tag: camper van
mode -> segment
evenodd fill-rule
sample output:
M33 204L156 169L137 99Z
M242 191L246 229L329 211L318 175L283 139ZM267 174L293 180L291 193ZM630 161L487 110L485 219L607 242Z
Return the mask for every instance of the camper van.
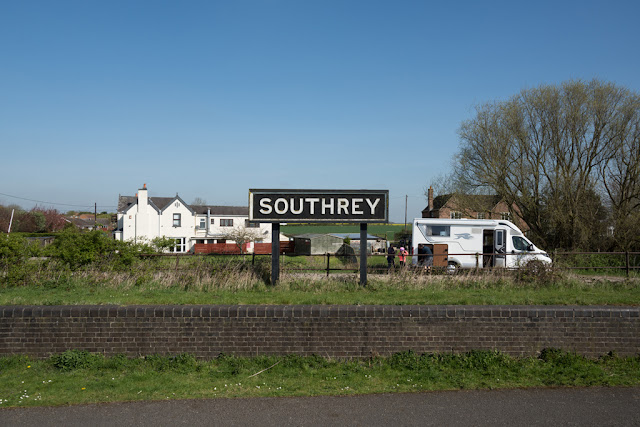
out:
M551 265L551 259L548 254L538 248L526 238L520 229L511 222L504 220L436 219L416 218L413 223L412 245L413 251L412 263L417 266L431 264L435 267L447 268L450 273L462 268L485 268L498 267L515 268L529 264L544 265ZM433 257L418 254L429 253L429 249Z

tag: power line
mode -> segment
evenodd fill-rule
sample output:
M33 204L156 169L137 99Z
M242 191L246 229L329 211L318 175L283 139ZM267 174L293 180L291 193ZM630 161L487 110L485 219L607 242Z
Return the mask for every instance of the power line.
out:
M89 208L93 208L94 204L81 205L73 204L61 203L46 201L25 198L4 193L0 193L0 195L17 199L27 201L45 204L52 205L65 206L76 207ZM97 206L102 208L106 207L110 208L116 205L99 205Z

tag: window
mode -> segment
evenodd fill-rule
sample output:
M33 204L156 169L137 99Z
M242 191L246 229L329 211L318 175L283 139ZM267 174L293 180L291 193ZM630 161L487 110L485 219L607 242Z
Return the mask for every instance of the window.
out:
M186 238L178 238L174 239L175 244L173 248L170 248L171 252L178 253L182 253L186 252Z
M514 249L520 251L528 251L529 249L530 243L525 239L521 237L517 236L513 236L512 239Z
M445 225L436 225L418 224L418 227L425 236L437 236L446 237L450 236L450 227Z
M201 229L205 229L206 227L206 220L205 218L201 218L199 224L199 228Z
M486 213L484 212L478 212L477 217L477 219L486 219Z
M460 212L455 211L451 211L450 216L451 219L461 219L462 217L462 213Z
M260 228L260 223L256 222L252 222L247 219L246 221L245 219L245 227L248 228Z
M210 220L210 224L213 225L215 224L215 222L214 218L211 218Z
M501 213L500 213L502 221L503 220L511 221L512 217L510 212L503 212Z
M173 216L173 227L180 227L181 225L181 214L179 213L174 213Z
M233 219L221 219L220 222L220 226L223 227L233 227Z

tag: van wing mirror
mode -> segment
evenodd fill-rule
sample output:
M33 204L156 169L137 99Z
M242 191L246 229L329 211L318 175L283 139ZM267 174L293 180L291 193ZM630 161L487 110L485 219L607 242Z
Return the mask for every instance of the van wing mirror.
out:
M533 244L529 244L527 248L528 251L534 251L534 246Z

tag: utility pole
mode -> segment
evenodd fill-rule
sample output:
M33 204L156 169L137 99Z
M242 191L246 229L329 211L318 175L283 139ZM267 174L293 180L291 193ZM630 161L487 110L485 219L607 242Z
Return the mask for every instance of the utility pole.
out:
M12 209L11 217L10 219L8 231L7 233L9 234L11 230L11 227L14 214L15 209Z
M94 230L98 229L97 228L97 202L95 202L94 205Z
M404 229L406 233L407 227L407 209L408 195L405 195L405 220Z

